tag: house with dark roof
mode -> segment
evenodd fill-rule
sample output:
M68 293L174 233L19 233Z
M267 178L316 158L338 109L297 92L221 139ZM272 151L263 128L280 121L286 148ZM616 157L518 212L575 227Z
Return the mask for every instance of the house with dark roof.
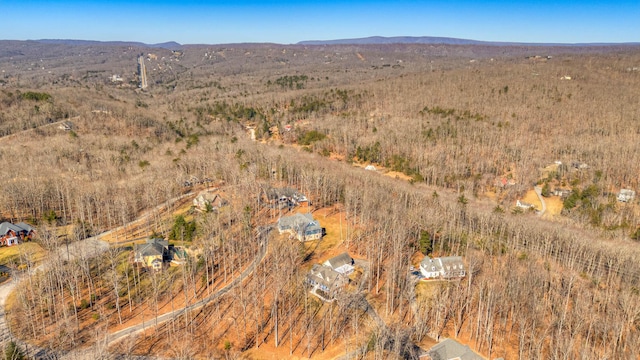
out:
M0 246L12 246L31 239L35 232L34 228L27 224L22 222L15 224L8 222L4 222L0 224Z
M263 188L261 195L261 201L266 202L269 207L278 209L291 208L301 204L303 202L308 202L307 197L303 194L292 188L286 187L282 188Z
M335 271L344 275L348 275L354 272L354 259L346 252L341 254L327 260L322 264L329 267Z
M158 271L162 270L163 264L165 261L169 260L169 245L167 241L163 239L153 238L154 239L149 239L143 244L134 244L134 263L153 270Z
M449 279L462 278L466 275L465 266L462 257L458 256L431 258L429 256L425 256L420 264L420 271L424 278L431 279Z
M288 233L295 237L300 241L305 241L318 240L322 238L322 229L318 221L316 221L310 213L301 214L301 213L293 214L295 215L282 217L278 220L277 227L280 234L284 233Z
M484 358L471 350L468 345L464 345L452 339L445 339L434 346L425 354L419 357L420 359L427 360L483 360Z
M307 275L306 282L311 288L311 293L319 297L325 301L332 301L340 291L349 281L347 275L338 272L327 266L318 264L314 264L312 268Z

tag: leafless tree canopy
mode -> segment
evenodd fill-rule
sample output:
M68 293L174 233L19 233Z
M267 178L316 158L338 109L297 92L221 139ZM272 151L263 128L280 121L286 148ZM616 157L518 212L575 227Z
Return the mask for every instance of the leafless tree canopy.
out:
M412 358L442 337L458 338L489 358L548 359L637 358L640 345L640 230L638 199L623 203L615 199L620 188L639 190L640 50L636 47L513 47L414 45L346 46L291 46L261 45L189 46L180 51L109 46L74 46L2 41L0 47L0 155L4 170L0 175L0 217L8 221L28 221L38 228L38 242L47 254L49 272L26 272L7 311L12 333L22 340L59 353L89 346L103 352L185 358L233 358L267 349L283 356L318 357L330 348L352 358L368 352L374 358ZM328 250L259 231L280 215L264 205L259 195L266 186L299 188L312 202L312 208L340 215L339 244L364 263L362 277L338 301L328 304L309 294L303 282L307 271ZM230 206L217 212L187 213L196 230L193 239L175 236L198 254L182 266L159 272L143 271L130 262L132 237L95 258L88 255L65 261L64 245L122 226L150 212L140 229L168 238L183 203L170 200L214 184L229 193ZM463 280L417 285L408 272L428 242L429 254L463 256L469 272ZM571 190L558 214L540 217L511 208L534 186ZM242 274L247 275L217 298L109 348L108 334L142 322L155 323L161 314L191 305L220 291ZM145 56L149 87L143 91L137 87L136 60L141 53ZM14 265L32 266L32 254L23 253ZM264 236L266 251L261 254L259 236ZM379 171L362 169L372 163Z

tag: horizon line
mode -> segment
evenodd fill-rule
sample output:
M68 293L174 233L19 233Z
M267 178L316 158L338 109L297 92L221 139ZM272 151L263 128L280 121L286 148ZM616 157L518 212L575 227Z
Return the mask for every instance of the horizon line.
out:
M308 40L303 40L293 43L282 43L266 41L264 42L252 42L206 43L183 43L173 40L152 43L134 40L104 40L82 39L58 38L24 39L0 39L0 41L13 41L51 43L78 42L86 42L106 44L113 43L131 44L160 47L160 45L166 45L173 44L181 46L232 45L270 44L287 46L288 45L304 45L308 46L329 45L390 45L394 44L415 45L443 44L452 45L482 45L505 46L565 46L569 47L582 46L593 46L640 45L640 42L581 42L573 43L551 42L523 42L503 41L481 40L440 36L385 36L373 35L368 37L333 39L320 40L316 39ZM366 42L369 40L380 40L383 42ZM422 41L431 40L427 42L420 42Z

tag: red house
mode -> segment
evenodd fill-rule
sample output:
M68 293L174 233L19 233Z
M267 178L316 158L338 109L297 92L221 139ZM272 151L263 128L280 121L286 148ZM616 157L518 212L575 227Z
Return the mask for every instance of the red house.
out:
M17 224L13 224L8 222L4 222L0 224L0 246L10 246L19 244L21 242L31 239L35 231L31 226L23 222Z

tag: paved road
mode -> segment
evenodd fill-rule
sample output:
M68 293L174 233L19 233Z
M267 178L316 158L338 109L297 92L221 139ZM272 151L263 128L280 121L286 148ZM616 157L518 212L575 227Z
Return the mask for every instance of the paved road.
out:
M80 118L79 116L76 116L68 119L64 119L49 123L43 124L34 128L31 128L3 136L0 136L0 141L2 141L17 138L22 138L30 132L32 132L36 130L37 129L41 129L58 125L66 121L74 120L74 121Z
M79 258L91 258L96 257L109 249L109 244L99 238L105 234L103 234L82 240L67 244L63 244L57 249L58 257L67 261ZM39 266L38 269L45 269L49 266L48 262L45 262Z
M92 240L90 239L98 240L114 232L117 232L127 228L129 228L137 224L147 222L149 217L153 216L157 212L162 211L179 201L189 197L193 197L198 193L194 192L189 192L174 198L168 200L161 204L160 204L153 208L144 212L137 218L128 223L109 230L87 239L85 240ZM136 240L141 240L140 239L128 239L117 242L110 242L110 244L115 245L129 243ZM210 190L208 189L202 190L204 191ZM146 237L140 238L145 239Z
M268 235L272 228L271 226L262 228L258 236L260 248L253 262L237 277L218 291L203 299L189 306L161 315L146 322L120 330L109 335L108 344L111 344L124 338L154 327L162 323L180 316L186 313L200 308L223 296L249 276L256 269L258 265L264 258L266 254L268 243Z
M54 355L53 355L45 349L32 346L13 336L6 322L5 307L6 299L16 286L21 280L22 275L11 275L11 279L7 281L0 286L0 345L1 343L0 351L4 351L4 347L8 342L13 341L22 351L28 358L38 359L41 360L54 359Z
M6 323L5 312L5 303L8 296L13 290L18 280L13 277L7 281L0 286L0 343L4 344L12 340L12 336Z
M537 212L538 216L542 216L546 211L546 204L542 196L542 188L539 186L535 186L534 189L541 203L541 209L538 213Z
M156 211L161 210L185 198L195 196L195 192L190 192L167 201L144 213L138 218L127 224L83 240L61 245L57 250L58 257L64 260L70 260L80 257L90 258L98 256L108 250L110 244L100 239L112 232L144 221ZM44 349L31 346L13 337L5 319L5 306L6 299L20 281L22 277L14 273L11 280L0 285L0 346L9 341L13 340L24 349L28 349L28 356L38 359L96 359L96 349L78 350L59 356ZM268 242L268 235L273 226L260 227L257 235L260 245L260 249L253 262L236 278L224 287L208 297L189 306L158 317L157 324L161 323L190 311L197 309L215 300L229 292L232 288L239 284L254 271L257 266L263 259L266 254ZM107 345L156 325L156 319L151 323L140 324L119 331L109 335ZM50 261L57 257L50 257L32 271L45 271L50 265Z
M388 342L384 347L388 349L393 349L395 338L394 334L367 299L365 295L364 285L370 273L369 264L368 260L362 260L356 259L355 264L364 270L358 292L351 296L341 299L348 302L348 307L360 309L366 313L376 324L382 336L386 337ZM397 339L403 346L400 352L400 358L407 359L417 359L423 351L420 347L411 340L408 333L404 333ZM347 360L361 357L367 353L368 344L364 344L336 359L341 360ZM410 301L415 314L415 293L413 293L414 297ZM415 281L409 273L411 283L415 286Z
M379 330L380 337L386 340L384 347L390 350L396 348L396 340L401 347L399 355L401 359L418 359L423 350L411 340L408 332L402 333L398 335L390 329L389 329L384 321L367 300L364 294L358 292L355 296L348 298L349 303L348 306L363 310L376 324ZM337 358L339 360L348 360L362 357L367 353L368 344L364 344L352 351Z
M5 310L5 306L6 300L10 294L26 275L26 272L12 272L11 279L0 286L0 352L9 341L14 341L29 358L46 360L47 359L59 359L58 354L49 350L31 345L13 336L6 321ZM99 235L94 237L68 244L63 245L57 249L58 254L62 259L66 260L80 256L96 257L108 249L109 245L106 242L99 240ZM47 271L55 257L50 257L37 267L30 270L33 273L40 271ZM94 357L89 359L96 359Z
M156 211L161 210L187 197L194 196L195 192L190 192L169 200L144 213L138 218L125 225L107 231L86 239L61 245L57 250L58 257L49 257L41 264L31 271L46 271L50 265L50 261L61 258L68 261L80 257L90 258L98 256L104 252L109 248L109 243L102 241L101 238L113 232L146 220L150 216ZM57 355L48 354L45 349L29 346L25 343L13 337L6 322L5 315L5 306L6 299L20 281L22 276L16 272L12 275L12 279L0 285L0 351L7 342L12 340L19 344L24 349L29 349L29 356L40 359L56 358ZM74 356L73 359L78 358Z

